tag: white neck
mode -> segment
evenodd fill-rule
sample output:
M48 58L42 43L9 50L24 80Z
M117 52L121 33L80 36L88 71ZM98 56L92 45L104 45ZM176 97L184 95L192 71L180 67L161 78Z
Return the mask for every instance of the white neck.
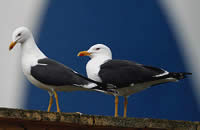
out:
M30 57L39 59L44 58L46 57L40 50L37 46L33 38L32 37L30 38L24 43L22 43L21 47L22 51L21 49L22 54L21 52L22 58L22 59L26 57L32 58Z
M21 56L22 68L25 75L26 75L30 74L30 70L31 66L35 66L38 62L39 59L46 58L46 57L40 50L37 46L33 38L31 38L33 37L29 38L26 42L21 44Z
M100 68L100 66L108 60L113 59L109 56L108 56L102 55L104 56L96 56L92 58L91 59L87 64L86 66L87 76L92 79L96 81L102 82L101 81L101 80L99 76L98 75Z

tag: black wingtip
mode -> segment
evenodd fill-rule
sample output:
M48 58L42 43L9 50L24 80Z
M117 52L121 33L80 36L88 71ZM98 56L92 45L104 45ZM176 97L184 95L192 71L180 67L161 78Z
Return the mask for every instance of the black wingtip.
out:
M176 80L180 80L188 77L186 76L188 75L192 75L192 73L186 72L174 72L169 74L173 76L171 77L178 79Z
M182 73L185 75L192 75L192 73L184 72Z

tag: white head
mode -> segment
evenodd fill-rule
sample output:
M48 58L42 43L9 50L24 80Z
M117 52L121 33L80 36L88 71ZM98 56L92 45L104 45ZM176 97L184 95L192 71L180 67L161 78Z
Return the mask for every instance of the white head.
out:
M32 34L28 28L22 26L22 27L17 28L13 33L12 36L12 41L9 47L9 51L10 50L18 43L21 43L22 44L26 42L31 36L32 38Z
M78 53L78 56L89 56L90 58L94 58L100 56L105 56L110 58L111 60L112 58L112 53L110 49L110 48L103 44L97 44L93 45L92 47L90 47L88 51L82 51Z

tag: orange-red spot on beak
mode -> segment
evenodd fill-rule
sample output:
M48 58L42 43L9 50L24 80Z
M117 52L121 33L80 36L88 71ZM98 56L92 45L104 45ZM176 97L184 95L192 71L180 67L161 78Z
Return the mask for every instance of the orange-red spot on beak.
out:
M80 52L79 52L77 56L90 56L92 54L87 51L82 51Z
M11 42L11 44L9 46L9 52L12 48L13 50L13 48L16 44L18 42Z

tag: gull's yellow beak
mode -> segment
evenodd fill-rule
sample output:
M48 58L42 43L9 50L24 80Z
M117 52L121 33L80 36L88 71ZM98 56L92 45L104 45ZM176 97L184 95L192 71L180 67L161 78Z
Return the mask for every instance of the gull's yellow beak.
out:
M15 46L17 42L15 41L16 42L11 42L11 44L9 46L9 51Z
M80 52L79 52L77 56L90 56L92 54L87 51L82 51Z

